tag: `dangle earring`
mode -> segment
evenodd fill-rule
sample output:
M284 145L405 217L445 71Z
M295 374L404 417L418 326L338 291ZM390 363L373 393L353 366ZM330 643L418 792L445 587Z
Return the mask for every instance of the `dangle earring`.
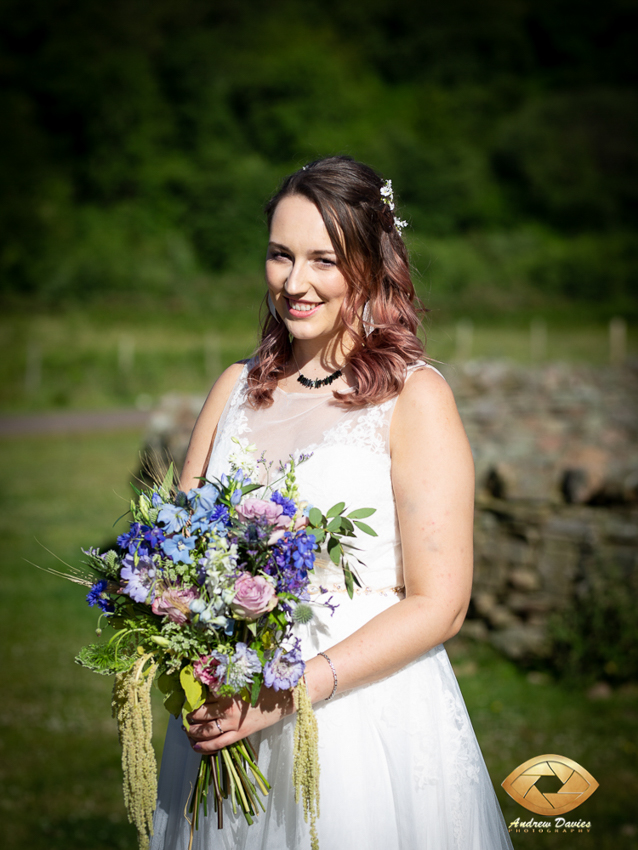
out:
M365 303L362 317L363 331L366 338L374 329L374 324L369 300Z
M274 317L277 322L281 321L280 317L276 309L270 293L268 293L267 300L268 305L270 313Z

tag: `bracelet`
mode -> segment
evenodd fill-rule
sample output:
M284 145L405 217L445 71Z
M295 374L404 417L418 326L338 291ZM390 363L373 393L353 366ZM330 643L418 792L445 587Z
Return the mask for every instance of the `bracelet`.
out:
M326 653L322 652L317 653L326 659L331 669L333 675L334 683L333 688L331 694L327 697L325 701L331 700L335 695L337 690L338 684L338 679L336 670L331 660Z

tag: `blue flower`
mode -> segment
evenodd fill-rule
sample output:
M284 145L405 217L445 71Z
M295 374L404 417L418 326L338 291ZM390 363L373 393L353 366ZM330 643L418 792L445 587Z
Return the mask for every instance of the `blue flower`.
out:
M232 687L234 692L238 692L252 681L254 674L260 672L262 668L257 653L253 650L249 649L245 643L239 642L236 645L234 654L229 664L226 676L226 683Z
M181 531L188 520L188 513L185 508L170 504L163 506L158 515L158 521L164 524L166 533L171 534Z
M277 591L289 592L299 596L307 584L308 580L307 573L314 568L314 553L315 539L314 535L307 535L305 531L301 530L295 533L289 531L281 538L273 548L271 558L265 569L268 574L277 578Z
M222 533L226 527L230 524L230 519L228 509L225 505L215 505L212 510L206 510L201 504L193 515L191 522L191 530L203 531L207 530Z
M285 497L278 491L274 491L271 497L271 501L282 506L284 515L292 517L296 514L296 507L294 501Z
M129 554L123 559L120 579L126 583L123 590L130 598L137 602L144 603L153 601L155 596L154 587L156 576L156 566L150 558L141 557L136 565L133 555Z
M97 605L104 613L109 614L114 612L114 605L106 595L108 583L106 580L102 579L93 585L87 595L86 599L90 607Z
M192 505L204 510L209 511L213 509L217 503L219 496L219 489L212 484L208 483L201 487L190 490L188 494L188 499Z
M174 563L192 564L192 560L189 552L196 546L197 540L193 537L185 537L182 535L175 535L174 537L166 538L161 544L162 548L167 556L172 559Z
M264 683L267 687L272 688L276 691L285 690L290 690L296 686L304 671L305 665L298 647L284 654L283 649L279 647L272 658L264 666Z

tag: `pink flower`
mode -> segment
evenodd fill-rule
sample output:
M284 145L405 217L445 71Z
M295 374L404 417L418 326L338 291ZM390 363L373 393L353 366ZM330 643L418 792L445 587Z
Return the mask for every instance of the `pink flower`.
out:
M270 611L279 603L273 586L265 577L259 576L255 577L244 571L235 582L235 596L231 604L232 611L241 619L253 620Z
M307 526L309 523L308 517L302 515L296 519L292 528L290 528L292 519L288 516L282 514L276 521L274 530L268 540L268 545L271 546L283 537L287 531L291 530L295 532Z
M209 655L200 657L193 665L193 671L195 678L207 685L211 692L215 693L224 682L228 665L228 658L219 653Z
M191 602L199 596L194 589L184 589L168 587L160 594L156 596L153 602L152 607L153 612L160 616L167 616L172 621L180 625L186 623L190 618L191 612L189 607Z
M237 513L244 521L257 519L263 517L270 523L275 523L283 512L283 507L275 502L252 498L246 498L237 508Z

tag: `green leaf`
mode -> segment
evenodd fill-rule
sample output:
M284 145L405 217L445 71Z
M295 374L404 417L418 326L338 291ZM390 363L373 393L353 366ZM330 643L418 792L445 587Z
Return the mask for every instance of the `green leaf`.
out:
M339 566L342 553L343 552L342 547L339 541L336 537L330 536L327 545L328 553L331 559L335 565Z
M166 499L170 497L170 493L174 482L174 466L173 462L171 462L165 476L163 481L160 487L160 494Z
M354 536L354 527L352 523L348 518L342 517L341 520L341 526L342 532L348 536Z
M376 512L376 509L372 508L362 508L350 512L347 516L352 519L362 519L370 516Z
M372 528L366 524L362 522L355 520L355 524L360 530L369 535L375 537L379 536Z
M327 532L339 532L341 528L341 517L336 517L330 521L326 528Z
M258 701L261 688L261 676L258 675L253 679L251 691L251 697L250 701L252 706L255 707Z
M178 688L181 689L179 673L176 671L170 674L165 672L160 675L157 680L157 685L159 689L163 694L168 695Z
M310 509L308 516L310 524L316 527L320 527L323 522L323 516L321 512L318 508L314 507Z
M352 599L354 592L354 586L353 575L351 571L348 566L344 562L343 570L345 583L349 598Z
M321 543L325 538L325 533L323 529L317 528L313 528L309 526L305 529L307 534L312 534L315 538L317 544Z
M339 502L330 508L327 512L326 517L328 518L337 516L341 514L345 507L345 502Z
M264 485L258 484L248 484L250 485L245 485L241 487L241 491L243 495L245 495L257 489L259 489Z
M183 690L180 686L168 694L164 700L164 706L173 716L177 718L182 710L185 699L185 695Z
M182 712L185 721L186 715L194 711L198 708L205 702L207 690L205 685L194 678L194 674L192 665L188 665L181 670L180 675L180 682L185 694L185 701Z

